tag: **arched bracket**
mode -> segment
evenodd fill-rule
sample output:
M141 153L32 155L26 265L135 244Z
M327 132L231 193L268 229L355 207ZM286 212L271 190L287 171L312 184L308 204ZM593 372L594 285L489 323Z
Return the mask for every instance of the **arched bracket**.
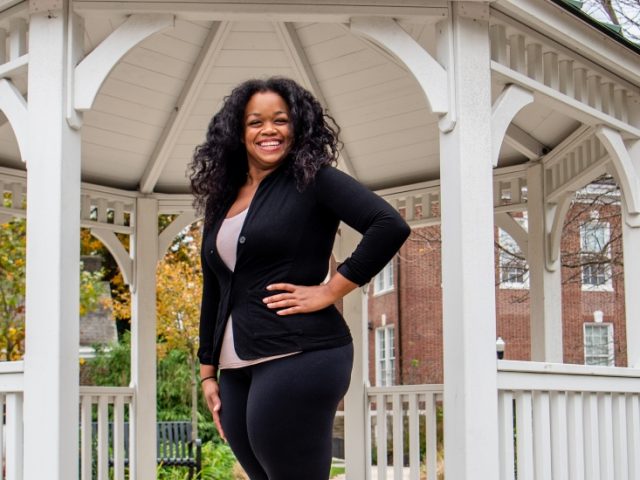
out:
M494 220L495 225L510 235L516 243L526 261L528 261L528 231L514 219L509 213L503 212L495 215Z
M166 227L163 230L160 234L158 240L158 261L161 261L174 238L184 229L200 218L192 211L188 211L182 213L177 217Z
M526 90L519 86L512 84L504 89L494 103L492 107L492 117L491 121L492 137L492 159L493 167L497 166L500 149L509 126L519 111L526 106L534 101L534 95L530 91Z
M27 150L28 143L27 138L28 127L27 124L27 103L22 95L12 82L6 79L0 79L0 108L7 118L12 128L17 140L22 160L25 163L28 155Z
M443 117L452 111L451 101L449 93L449 79L446 70L392 18L384 17L353 17L350 22L350 30L355 34L367 38L385 49L399 59L415 77L422 89L432 112ZM450 119L451 126L446 127L446 131L452 130L456 119Z
M625 144L620 133L605 126L599 126L596 130L596 135L609 154L614 175L622 191L623 199L628 213L626 221L631 226L635 226L639 224L640 216L640 182L637 171L632 160L630 153ZM640 148L635 145L632 148Z
M563 196L559 198L556 204L546 206L545 223L547 224L546 261L548 270L553 271L557 270L559 266L560 249L564 222L575 192L571 191L567 191Z
M122 274L125 284L129 285L133 285L133 261L121 242L112 230L100 228L91 228L90 233L96 238L102 242L112 255L118 266Z
M74 106L76 110L85 111L90 109L101 86L110 72L121 59L133 48L142 41L166 28L173 26L175 17L171 15L159 14L133 14L77 65L75 69L74 88Z

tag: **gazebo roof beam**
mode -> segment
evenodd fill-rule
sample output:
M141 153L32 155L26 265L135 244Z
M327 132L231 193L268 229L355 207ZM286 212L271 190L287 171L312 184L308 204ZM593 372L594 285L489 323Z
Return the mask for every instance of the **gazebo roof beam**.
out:
M211 0L207 2L179 2L119 1L121 2L81 0L74 2L74 9L77 13L102 15L112 13L124 14L145 13L169 13L178 15L181 19L220 21L266 21L344 23L348 23L352 16L373 16L392 17L398 20L421 23L428 19L448 17L447 1L434 1L427 5L410 5L398 0L370 1L367 6L356 0L344 0L338 3L333 0L307 0L293 3L282 1L277 3L257 0L251 2Z
M211 68L220 51L222 45L230 30L228 22L220 22L214 24L205 40L199 55L194 65L172 112L160 136L160 140L155 149L141 179L139 188L142 193L151 193L155 186L175 146L184 125L190 115L207 80Z
M529 159L534 160L539 158L549 151L549 147L544 144L516 125L512 123L507 129L504 140L505 144L506 143Z
M286 50L286 53L298 75L298 77L305 87L309 89L317 98L327 111L330 111L329 106L318 81L293 24L277 22L274 25L276 31ZM345 147L340 154L348 173L357 179L357 173Z

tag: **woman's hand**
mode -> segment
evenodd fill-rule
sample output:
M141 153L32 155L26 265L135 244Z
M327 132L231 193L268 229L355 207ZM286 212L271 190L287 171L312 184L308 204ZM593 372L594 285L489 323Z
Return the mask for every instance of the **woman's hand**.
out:
M221 407L221 401L219 395L219 389L217 381L213 378L209 378L202 382L202 389L208 406L219 434L222 439L226 442L226 438L222 428L219 414Z
M278 283L267 286L267 290L277 290L284 291L284 293L279 293L262 299L269 309L281 309L276 312L279 315L284 315L314 312L325 308L333 304L349 292L357 287L356 284L348 280L337 272L328 283L315 286L304 286L287 283Z

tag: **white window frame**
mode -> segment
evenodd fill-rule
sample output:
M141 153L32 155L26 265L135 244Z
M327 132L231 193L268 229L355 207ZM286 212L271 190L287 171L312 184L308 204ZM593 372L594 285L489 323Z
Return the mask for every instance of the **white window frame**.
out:
M376 386L391 386L395 384L395 327L393 324L380 327L375 330L375 359L376 381Z
M587 322L583 324L583 338L584 360L585 365L615 366L614 332L613 325L612 323L603 323ZM594 329L602 330L606 332L606 342L604 342L600 345L593 345L589 340L593 338L593 334L589 335L589 330ZM588 351L590 347L596 347L599 346L606 346L606 353L596 353ZM602 363L603 359L606 363Z
M580 226L580 244L582 255L587 255L591 253L599 253L604 246L607 245L606 250L604 253L611 260L611 247L610 243L611 228L608 222L601 221L596 218ZM582 265L580 274L581 282L582 291L600 291L609 292L613 291L612 274L612 268L611 263L602 265L604 277L604 282L600 284L585 283L585 269L592 266ZM589 231L592 237L596 239L599 244L600 240L592 232L599 229L603 230L603 236L602 240L603 244L598 250L589 248L587 237Z
M374 278L373 284L374 286L374 295L379 295L387 293L394 290L394 271L393 258Z

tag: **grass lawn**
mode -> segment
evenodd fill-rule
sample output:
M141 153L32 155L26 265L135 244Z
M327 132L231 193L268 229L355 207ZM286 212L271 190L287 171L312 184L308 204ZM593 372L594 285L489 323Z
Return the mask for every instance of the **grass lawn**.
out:
M345 473L345 467L343 466L332 466L330 472L330 478L334 478L336 475L340 474Z

